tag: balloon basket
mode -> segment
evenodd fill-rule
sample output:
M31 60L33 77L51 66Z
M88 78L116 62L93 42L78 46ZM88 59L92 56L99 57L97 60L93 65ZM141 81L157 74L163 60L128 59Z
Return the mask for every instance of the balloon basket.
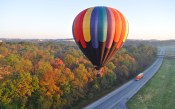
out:
M96 68L96 73L97 71L96 76L97 77L102 77L104 73L104 69L102 68L98 70Z

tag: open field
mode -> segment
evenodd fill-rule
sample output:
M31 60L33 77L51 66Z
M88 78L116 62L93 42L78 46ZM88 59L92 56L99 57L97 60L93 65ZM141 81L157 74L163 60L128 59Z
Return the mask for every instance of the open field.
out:
M175 59L165 59L159 71L137 94L127 103L127 107L130 109L174 109L175 107L175 86L175 66L174 68L175 63ZM170 50L169 53L171 53Z

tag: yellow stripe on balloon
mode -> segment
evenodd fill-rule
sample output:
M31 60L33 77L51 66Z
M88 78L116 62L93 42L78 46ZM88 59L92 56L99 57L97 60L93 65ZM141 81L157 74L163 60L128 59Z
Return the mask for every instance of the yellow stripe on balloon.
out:
M123 40L123 42L125 42L128 35L129 28L128 25L129 27L127 19L124 17L126 24L126 29L125 34Z
M93 9L94 8L90 8L86 11L83 21L83 33L85 41L88 42L91 40L90 27L90 20Z

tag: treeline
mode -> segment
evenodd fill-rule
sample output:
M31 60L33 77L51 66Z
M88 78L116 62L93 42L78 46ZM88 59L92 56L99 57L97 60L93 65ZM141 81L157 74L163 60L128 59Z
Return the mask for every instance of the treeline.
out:
M53 42L37 43L26 42L12 43L2 42L0 45L0 108L3 109L57 109L70 108L77 103L83 99L91 99L96 96L96 94L115 86L127 81L132 78L137 74L145 69L154 61L156 53L156 48L148 45L128 46L124 46L104 68L105 72L104 76L100 78L96 77L95 70L91 63L87 59L73 42L69 45L61 43L51 43Z
M173 40L139 40L127 39L127 42L126 40L125 45L134 45L132 44L137 45L144 44L149 45L156 46L160 47L158 46L174 46L175 44L175 40L171 39Z

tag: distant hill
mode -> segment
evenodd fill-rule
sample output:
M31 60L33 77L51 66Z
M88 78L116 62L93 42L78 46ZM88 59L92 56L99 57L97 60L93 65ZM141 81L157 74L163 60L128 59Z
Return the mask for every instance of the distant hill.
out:
M135 44L133 45L147 44L147 45L150 44L148 45L159 46L168 46L175 45L175 40L161 40L163 41L159 40L134 40L128 39L125 43L125 45L131 45Z
M0 42L11 42L15 43L24 42L30 42L37 43L50 42L63 42L74 41L74 39L73 38L63 39L16 39L4 38L0 38Z
M69 45L71 41L71 46L73 42L74 44L74 40L73 38L61 39L14 39L4 38L0 38L0 42L18 42L16 43L21 42L29 42L38 43L49 42L60 43L64 44ZM134 45L147 44L155 46L166 46L175 45L175 40L162 40L164 41L158 40L139 40L127 39L127 42L126 40L125 45Z

